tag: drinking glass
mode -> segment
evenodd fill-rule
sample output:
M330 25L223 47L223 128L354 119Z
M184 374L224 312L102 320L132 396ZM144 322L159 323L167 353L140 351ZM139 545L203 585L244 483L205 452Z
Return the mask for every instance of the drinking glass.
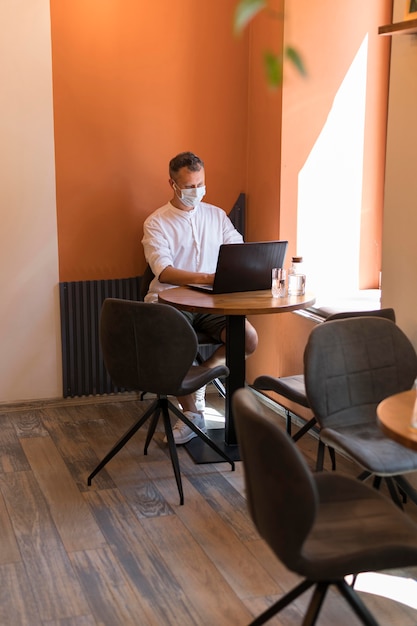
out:
M273 298L279 298L287 296L287 283L286 285L287 277L287 271L282 268L272 268L272 285L271 289Z

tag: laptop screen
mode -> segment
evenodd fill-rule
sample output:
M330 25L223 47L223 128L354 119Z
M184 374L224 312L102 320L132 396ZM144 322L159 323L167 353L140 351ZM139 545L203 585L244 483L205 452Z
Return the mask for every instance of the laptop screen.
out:
M214 282L213 286L193 284L188 285L197 290L209 291L213 293L229 293L233 292L271 289L271 271L273 267L283 267L288 241L269 241L267 242L251 242L231 244L224 244L220 246Z

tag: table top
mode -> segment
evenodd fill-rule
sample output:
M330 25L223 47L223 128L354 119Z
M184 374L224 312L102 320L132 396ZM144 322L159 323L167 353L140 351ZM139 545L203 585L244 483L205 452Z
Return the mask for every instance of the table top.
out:
M413 428L411 425L413 414L417 415L417 398L416 389L396 394L385 399L378 405L377 410L378 421L384 433L389 437L409 448L417 450L417 428Z
M306 308L313 305L316 298L310 293L300 296L288 296L284 298L273 298L270 290L231 293L223 294L212 294L198 291L186 286L166 289L159 293L159 301L190 312L201 312L228 315L242 315L267 314L293 311Z

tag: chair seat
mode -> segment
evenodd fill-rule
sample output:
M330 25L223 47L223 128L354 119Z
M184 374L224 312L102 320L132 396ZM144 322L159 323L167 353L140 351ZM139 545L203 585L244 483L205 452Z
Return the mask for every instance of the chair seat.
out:
M297 572L315 581L343 577L349 573L369 570L370 566L375 570L395 568L415 564L417 556L416 525L391 500L383 496L373 488L359 481L353 480L336 472L314 474L319 498L319 504L315 521L311 531L303 546L302 553L305 560L298 565Z
M338 426L338 430L326 427L320 429L320 438L323 443L339 451L346 453L362 467L379 476L389 476L406 473L417 470L417 453L386 437L376 422L365 424L356 424L348 426Z
M264 390L273 391L298 404L307 408L309 408L309 404L306 395L304 380L304 375L300 374L286 377L281 377L279 378L267 375L263 375L256 378L253 384L253 387L258 390Z
M213 381L213 377L216 378L227 377L229 373L227 366L221 365L210 368L198 365L193 365L183 379L180 386L177 387L174 392L167 392L171 395L181 396L189 394Z

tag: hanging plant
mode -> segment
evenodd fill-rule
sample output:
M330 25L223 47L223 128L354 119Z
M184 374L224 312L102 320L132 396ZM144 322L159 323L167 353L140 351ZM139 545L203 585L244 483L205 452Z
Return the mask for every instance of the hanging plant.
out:
M283 65L284 59L290 61L300 75L306 76L305 66L301 56L297 50L292 46L286 45L282 53L277 54L267 49L264 53L264 64L268 85L272 88L277 88L282 85L283 75ZM235 10L233 26L236 35L240 35L249 24L261 11L265 10L271 18L283 20L285 15L272 9L268 4L268 0L240 0L237 5Z

